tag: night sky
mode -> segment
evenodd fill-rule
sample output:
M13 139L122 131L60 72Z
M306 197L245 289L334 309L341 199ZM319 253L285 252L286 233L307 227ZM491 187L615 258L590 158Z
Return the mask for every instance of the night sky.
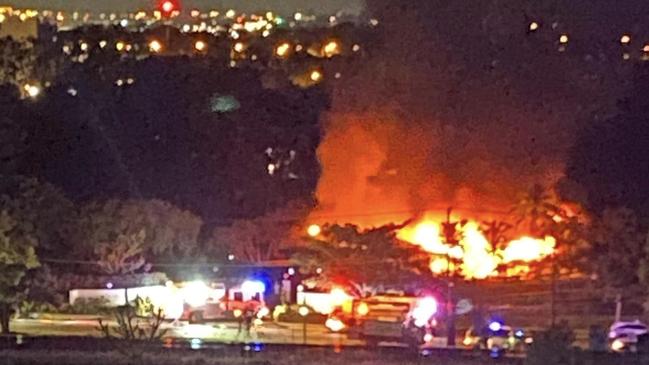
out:
M342 9L351 12L356 12L363 7L364 0L333 0L321 1L299 0L250 0L244 1L238 0L185 0L181 2L184 8L233 8L247 11L269 9L282 13L290 13L298 10L323 14L330 14ZM29 7L101 11L116 11L131 10L141 8L153 7L157 2L153 0L31 0L14 0L7 2L17 7Z

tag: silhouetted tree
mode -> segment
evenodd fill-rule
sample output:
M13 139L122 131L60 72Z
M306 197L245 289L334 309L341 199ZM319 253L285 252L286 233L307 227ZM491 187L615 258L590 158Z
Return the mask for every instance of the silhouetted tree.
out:
M21 283L28 270L35 268L40 265L36 253L36 246L39 244L36 238L23 230L19 229L19 222L9 215L5 209L0 212L0 326L3 333L9 333L9 320L14 311L14 307L21 299L26 292L21 287Z
M422 278L431 274L428 267L430 256L422 251L418 246L403 242L396 238L396 233L402 226L390 225L364 230L350 224L342 226L338 225L325 226L317 238L309 239L307 246L297 251L294 258L301 263L301 269L306 273L317 273L321 271L322 276L332 282L350 287L358 294L363 294L367 288L375 288L382 285L411 285L417 282L416 278Z

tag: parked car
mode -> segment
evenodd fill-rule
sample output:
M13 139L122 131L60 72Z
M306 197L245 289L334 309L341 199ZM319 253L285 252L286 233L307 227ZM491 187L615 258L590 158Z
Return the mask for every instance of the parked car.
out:
M638 343L641 337L649 336L649 327L645 324L637 320L632 322L619 321L612 324L609 331L609 341L611 350L615 352L636 352L638 349Z

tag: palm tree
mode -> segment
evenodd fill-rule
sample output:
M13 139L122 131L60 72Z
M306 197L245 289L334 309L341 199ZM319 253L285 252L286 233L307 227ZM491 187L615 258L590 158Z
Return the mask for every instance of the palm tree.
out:
M560 210L556 201L554 194L540 184L534 184L528 191L521 195L520 199L515 203L511 210L511 214L514 216L517 227L527 223L529 229L529 233L538 237L545 235L550 227L553 223L553 219Z
M537 237L541 237L553 233L555 222L553 219L561 212L556 201L554 194L540 184L534 184L529 191L524 193L513 207L511 211L516 221L518 227L527 223L530 235ZM551 282L551 306L550 310L551 320L551 326L554 327L556 319L556 283L558 271L556 259L556 247L555 252L551 256L551 265L552 269Z
M511 224L503 221L492 220L482 222L481 230L489 242L492 250L497 250L502 248L507 243L508 239L507 231L508 233L513 227Z

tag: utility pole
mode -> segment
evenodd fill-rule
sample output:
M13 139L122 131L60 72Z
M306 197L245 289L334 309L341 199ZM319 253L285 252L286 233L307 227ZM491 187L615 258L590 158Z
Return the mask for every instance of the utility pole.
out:
M618 293L616 296L616 303L615 318L615 322L619 322L621 320L622 308L622 297L621 293Z
M453 274L451 270L452 260L451 256L447 253L447 300L446 304L447 326L447 347L454 347L455 345L456 330L455 325L455 307L453 299L453 289L454 285L453 280ZM451 222L451 213L452 209L450 206L447 210L447 220L442 224L443 228L443 232L445 239L445 243L452 245L456 245L460 242L457 238L457 231L456 227L458 222Z

